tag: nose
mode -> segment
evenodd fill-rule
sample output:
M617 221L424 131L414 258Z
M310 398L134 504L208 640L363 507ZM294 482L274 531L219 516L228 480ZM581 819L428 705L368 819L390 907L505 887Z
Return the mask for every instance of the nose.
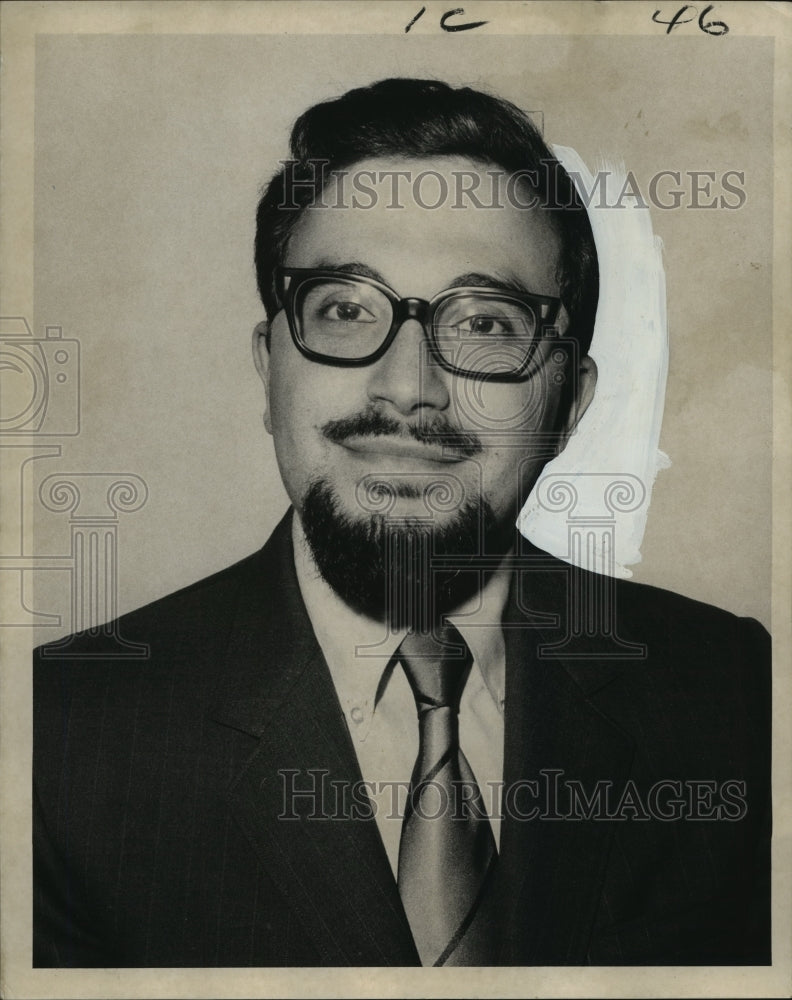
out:
M409 318L402 323L385 355L371 367L367 393L372 401L389 403L401 416L408 416L425 409L444 410L449 406L450 398L445 374L433 358L431 354L423 325L417 319Z

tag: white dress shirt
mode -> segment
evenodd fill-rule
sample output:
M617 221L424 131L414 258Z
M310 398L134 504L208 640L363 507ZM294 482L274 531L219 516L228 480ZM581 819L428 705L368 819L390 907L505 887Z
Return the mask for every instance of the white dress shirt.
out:
M360 770L375 812L376 820L393 872L397 876L399 843L404 805L418 751L418 717L412 690L399 664L383 679L383 675L406 631L389 632L386 626L350 609L321 577L313 561L298 515L292 519L296 574L303 599L335 686L357 754ZM495 838L499 844L500 824L500 797L503 769L505 650L501 621L508 593L510 573L502 570L495 573L484 588L447 619L457 627L471 650L473 662L461 701L459 716L460 744L479 785ZM383 685L378 702L375 697L382 680Z

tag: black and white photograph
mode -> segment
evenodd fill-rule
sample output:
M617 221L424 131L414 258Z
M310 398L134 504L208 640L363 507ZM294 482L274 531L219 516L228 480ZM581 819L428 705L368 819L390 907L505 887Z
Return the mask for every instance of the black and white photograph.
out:
M790 983L789 487L790 20L783 4L328 2L3 4L2 472L3 973L8 996L787 996Z

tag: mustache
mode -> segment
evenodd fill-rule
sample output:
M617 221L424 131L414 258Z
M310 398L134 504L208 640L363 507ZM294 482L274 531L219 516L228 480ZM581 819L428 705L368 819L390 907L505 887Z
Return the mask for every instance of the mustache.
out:
M419 443L445 447L466 458L474 457L482 452L481 440L474 434L453 427L446 417L439 415L429 422L424 421L419 424L404 423L385 415L375 408L369 408L355 415L326 422L319 430L331 442L341 444L349 438L371 437L394 437L411 438Z

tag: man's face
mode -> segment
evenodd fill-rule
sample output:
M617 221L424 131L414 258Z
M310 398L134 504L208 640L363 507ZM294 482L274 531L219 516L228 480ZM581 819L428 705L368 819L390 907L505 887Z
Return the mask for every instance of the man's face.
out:
M254 343L258 367L267 391L266 426L273 436L278 463L287 492L300 515L309 486L318 481L332 492L339 512L352 521L366 521L377 507L377 489L366 491L371 484L386 483L391 518L429 518L441 529L462 505L487 503L496 522L513 524L517 510L548 457L549 447L537 437L556 428L563 379L573 377L550 339L541 342L530 378L516 382L489 381L447 372L431 360L426 348L426 332L416 319L405 321L383 358L363 367L335 367L308 359L295 348L283 309L272 321L269 351L261 334ZM387 207L392 201L391 179L372 185L378 194L372 207L353 207L350 196L338 197L334 182L325 191L324 206L306 209L291 235L284 265L297 268L346 269L361 265L400 295L429 300L461 279L503 287L521 286L533 294L559 296L556 272L560 242L546 212L507 205L492 209L470 206L454 209L451 195L437 208L426 208L411 198L409 182L402 187L401 208ZM372 159L358 163L350 171L436 171L446 176L450 193L454 191L453 171L479 172L482 192L488 189L487 168L459 157L411 160ZM463 435L464 447L447 447L432 439L432 428ZM557 322L562 334L569 320L563 307ZM408 431L423 427L429 433L418 441ZM428 186L420 191L424 204L432 201Z

